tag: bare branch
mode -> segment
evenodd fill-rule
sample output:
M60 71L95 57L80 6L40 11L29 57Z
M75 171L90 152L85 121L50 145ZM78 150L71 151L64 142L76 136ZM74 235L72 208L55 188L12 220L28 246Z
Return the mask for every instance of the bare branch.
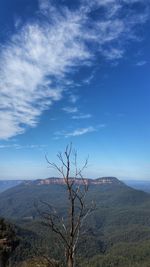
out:
M89 208L86 207L85 201L86 195L89 189L88 180L84 178L83 173L88 164L88 157L85 161L82 167L78 168L77 155L77 151L72 149L72 143L70 143L66 148L63 155L60 151L57 155L60 162L60 166L55 163L50 162L46 155L45 156L47 163L61 174L64 180L65 185L67 190L67 195L69 203L68 210L68 214L67 219L65 219L59 215L55 208L47 202L41 201L41 204L49 209L39 213L44 221L42 222L46 225L54 232L62 243L64 247L67 267L74 267L75 253L80 235L81 228L84 222L87 217L93 210L92 206ZM74 166L74 170L75 175L72 177L70 177L70 174L73 170L70 169Z

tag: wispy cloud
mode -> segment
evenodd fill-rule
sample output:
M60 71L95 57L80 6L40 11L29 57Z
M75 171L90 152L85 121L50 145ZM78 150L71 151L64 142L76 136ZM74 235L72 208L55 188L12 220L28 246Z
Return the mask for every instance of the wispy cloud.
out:
M78 108L76 107L65 107L61 109L67 113L77 113L78 112Z
M39 149L47 147L45 146L47 145L41 145L31 144L27 145L13 144L2 144L1 146L0 144L0 149Z
M78 128L71 131L58 131L53 134L55 135L54 139L56 139L56 140L60 138L60 137L64 137L66 138L71 137L75 137L83 135L90 133L100 131L98 130L102 129L106 127L106 124L101 124L94 126L90 126Z
M79 128L71 132L65 133L65 137L67 138L68 137L74 137L84 135L88 133L91 133L97 131L97 129L95 127L91 126L90 126L86 128Z
M84 79L83 83L90 85L88 84L90 84L94 77L94 73L95 75L94 71L88 78Z
M124 49L122 48L109 48L108 50L106 49L103 50L103 54L106 58L108 60L116 60L122 58L124 54Z
M140 67L146 65L147 63L147 61L143 60L144 61L140 61L136 63L136 66Z
M27 127L34 127L38 124L40 116L44 110L48 109L54 102L60 100L66 87L68 76L76 68L82 65L88 65L94 63L95 51L106 59L113 60L123 57L124 51L124 41L135 38L135 30L137 25L145 22L147 17L146 11L140 14L138 10L129 9L135 1L131 1L123 0L118 4L116 0L94 0L90 2L86 0L82 0L80 6L74 11L62 6L60 12L51 2L42 0L40 3L40 12L44 14L41 18L32 23L28 23L21 28L16 29L17 33L9 38L6 44L1 45L0 60L0 122L0 139L7 139L18 134L24 133ZM92 11L97 10L101 7L105 8L103 14L98 19L94 20L91 15ZM123 8L130 12L122 12ZM142 2L138 0L135 2Z
M79 119L88 119L92 117L92 115L90 114L79 114L81 115L76 115L72 116L72 119L78 120Z
M74 104L76 103L79 98L79 96L74 94L70 94L69 97L69 101Z
M83 135L94 132L98 131L98 130L106 127L106 125L104 124L100 124L94 127L95 126L87 126L89 127L75 129L74 131L66 133L63 135L67 138L68 137L75 137Z

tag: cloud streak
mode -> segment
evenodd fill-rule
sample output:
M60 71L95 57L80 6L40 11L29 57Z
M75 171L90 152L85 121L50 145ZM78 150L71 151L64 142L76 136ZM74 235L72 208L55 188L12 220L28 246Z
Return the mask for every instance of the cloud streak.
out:
M143 60L144 61L140 61L136 63L136 66L141 67L147 64L147 61Z
M91 133L96 131L97 129L92 126L90 126L86 128L81 128L77 129L72 132L66 133L65 135L66 139L68 137L74 137L84 135L88 133Z
M131 15L124 15L121 19L120 15L127 2L129 6L136 1L121 1L117 5L117 1L109 0L102 1L94 0L89 5L89 2L82 0L80 6L74 11L62 6L60 11L47 1L41 1L40 11L44 16L32 23L28 23L18 30L16 34L10 37L7 43L1 45L0 60L0 122L0 139L7 139L19 134L24 133L28 127L34 127L38 124L41 114L55 102L61 100L64 91L66 86L69 74L82 65L86 65L93 64L95 53L98 53L106 59L111 60L118 59L122 57L124 53L124 48L123 44L125 40L133 39L135 35L134 29L137 25L146 22L146 13L142 14L138 14L130 12ZM103 16L96 20L92 18L91 13L98 8L104 8L103 12Z
M76 115L72 116L72 119L77 120L84 119L88 119L92 117L92 115L90 114L78 114L80 115Z
M101 129L105 128L106 126L106 124L101 124L94 126L90 126L78 128L71 131L67 131L69 132L62 130L64 131L59 131L54 133L55 137L54 139L56 139L56 140L60 138L61 137L69 138L70 137L76 137L84 135L90 133L98 131Z
M33 144L27 145L13 144L3 144L5 145L0 145L0 149L17 149L15 150L24 149L41 149L46 147L46 145L37 145Z
M68 107L70 106L62 108L63 111L67 113L77 113L78 112L78 108L76 107L70 107L72 106Z

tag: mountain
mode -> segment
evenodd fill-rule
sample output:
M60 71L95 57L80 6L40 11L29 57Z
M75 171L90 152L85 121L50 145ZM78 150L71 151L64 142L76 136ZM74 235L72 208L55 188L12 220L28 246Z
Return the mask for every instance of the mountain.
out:
M43 179L32 181L26 181L22 183L15 187L9 189L0 194L0 216L3 216L7 218L19 219L23 218L32 217L36 216L35 204L41 200L46 201L51 203L60 209L65 207L67 199L66 196L66 190L64 184L64 179L58 178L49 178L47 179ZM132 202L136 203L139 202L139 192L135 190L130 188L116 178L114 177L101 177L103 178L91 179L84 179L85 184L86 182L89 186L89 191L87 197L88 197L88 201L93 200L97 203L104 205L119 205L123 202L126 206L128 202ZM149 199L149 195L140 191L140 201L143 200ZM82 187L83 181L82 179L76 179L75 184L80 184Z
M79 178L75 178L77 179L71 178L69 179L73 181L74 181L75 184L79 185L83 185L84 183L90 185L88 186L95 185L99 185L110 184L123 185L123 182L122 182L115 177L102 177L100 178L95 179L91 179L83 178L85 179ZM65 180L63 178L59 178L51 177L53 178L42 179L34 180L36 181L27 182L25 182L29 184L44 185L48 185L52 184L65 185Z
M67 204L66 194L64 182L64 179L58 178L54 178L40 179L32 181L25 181L17 186L9 189L0 194L0 215L12 219L18 219L29 217L34 217L36 214L35 205L33 205L41 200L46 201L56 205L60 209ZM126 189L130 191L128 187L124 183L120 182L117 178L111 177L103 177L96 179L84 179L85 183L89 184L89 194L88 198L91 199L96 200L96 202L102 201L105 202L105 201L109 202L111 195L107 193L112 190L119 190L118 195L121 190L126 190ZM83 179L76 179L75 184L83 184ZM117 196L112 194L114 201Z
M136 254L135 258L137 259L140 254L142 258L143 248L147 252L149 248L150 232L150 194L132 188L128 186L114 177L103 177L95 179L84 179L89 185L86 202L88 206L93 200L96 205L95 211L87 219L84 226L85 235L81 239L79 254L79 258L87 259L89 263L81 264L81 266L119 266L117 267L129 266L133 267L134 258L130 262L130 254L126 248L131 248L132 252ZM0 194L0 215L14 221L27 232L31 232L23 244L30 243L28 246L24 245L17 248L15 258L24 261L28 255L34 255L34 248L35 240L32 236L36 236L36 244L40 244L40 249L44 251L48 249L54 253L53 257L57 260L59 255L53 244L55 236L49 231L41 225L39 215L37 208L42 209L41 201L45 201L55 207L59 214L63 216L67 209L67 197L66 190L63 179L59 178L50 178L46 179L41 179L33 181L26 181ZM82 178L74 182L77 185L83 183ZM117 247L120 248L120 254L118 259L116 251ZM148 263L148 255L145 262ZM114 265L110 265L111 259ZM23 240L26 238L23 235ZM127 259L125 258L128 253Z
M0 193L8 189L18 185L24 181L20 180L0 180Z

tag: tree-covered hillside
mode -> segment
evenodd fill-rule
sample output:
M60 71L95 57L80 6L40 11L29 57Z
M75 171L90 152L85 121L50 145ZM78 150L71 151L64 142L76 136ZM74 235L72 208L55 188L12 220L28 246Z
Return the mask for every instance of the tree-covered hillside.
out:
M79 247L77 252L78 266L99 267L129 267L150 266L150 254L148 253L150 246L150 194L133 189L118 181L118 184L112 177L111 183L106 183L98 185L91 185L87 196L86 203L89 204L94 201L96 205L95 211L89 216L84 225L84 230L80 240ZM41 219L37 210L42 208L41 201L52 204L57 210L59 214L65 218L65 214L67 210L67 205L66 190L63 184L39 184L39 182L32 182L19 185L0 194L0 215L14 221L18 226L18 235L20 238L20 243L13 256L14 263L23 265L27 261L29 267L35 262L37 258L45 255L53 258L53 259L62 261L63 256L61 245L59 247L54 246L56 238L54 234L46 227L41 224ZM144 265L138 265L140 261Z

